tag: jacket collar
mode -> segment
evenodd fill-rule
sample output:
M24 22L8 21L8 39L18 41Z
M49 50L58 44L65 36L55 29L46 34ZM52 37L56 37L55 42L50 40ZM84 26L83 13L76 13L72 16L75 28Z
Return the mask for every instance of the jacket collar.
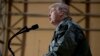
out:
M70 20L71 22L72 18L70 17L66 17L57 25L59 26L57 26L55 31L58 31L60 26L66 22Z

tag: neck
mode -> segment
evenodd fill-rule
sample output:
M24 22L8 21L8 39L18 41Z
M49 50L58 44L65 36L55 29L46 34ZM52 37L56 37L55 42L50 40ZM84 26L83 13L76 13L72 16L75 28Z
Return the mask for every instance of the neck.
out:
M67 17L69 16L63 16L59 18L60 20L55 24L53 24L57 27L62 20Z

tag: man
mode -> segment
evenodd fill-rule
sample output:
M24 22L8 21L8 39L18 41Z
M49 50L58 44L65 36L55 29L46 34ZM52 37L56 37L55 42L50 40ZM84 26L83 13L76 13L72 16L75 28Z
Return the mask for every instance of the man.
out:
M83 33L81 28L75 23L72 22L70 17L69 16L69 9L68 5L61 3L56 3L52 4L49 8L50 12L49 15L49 19L50 23L54 25L56 28L55 33L54 31L54 36L49 47L49 52L45 55L48 56L92 56L90 50L90 49Z

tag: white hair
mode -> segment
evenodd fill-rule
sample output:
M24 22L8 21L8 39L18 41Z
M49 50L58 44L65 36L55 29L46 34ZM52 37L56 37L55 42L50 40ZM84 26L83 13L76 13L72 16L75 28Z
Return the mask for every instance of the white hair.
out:
M55 3L51 5L50 4L49 9L53 8L57 8L61 11L64 12L65 15L69 15L69 6L63 3Z

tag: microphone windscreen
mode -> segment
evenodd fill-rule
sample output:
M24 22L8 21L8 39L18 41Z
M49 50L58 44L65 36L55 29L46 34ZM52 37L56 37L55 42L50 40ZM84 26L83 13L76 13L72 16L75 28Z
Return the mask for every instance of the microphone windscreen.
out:
M36 24L32 26L31 29L34 30L39 28L38 24Z

